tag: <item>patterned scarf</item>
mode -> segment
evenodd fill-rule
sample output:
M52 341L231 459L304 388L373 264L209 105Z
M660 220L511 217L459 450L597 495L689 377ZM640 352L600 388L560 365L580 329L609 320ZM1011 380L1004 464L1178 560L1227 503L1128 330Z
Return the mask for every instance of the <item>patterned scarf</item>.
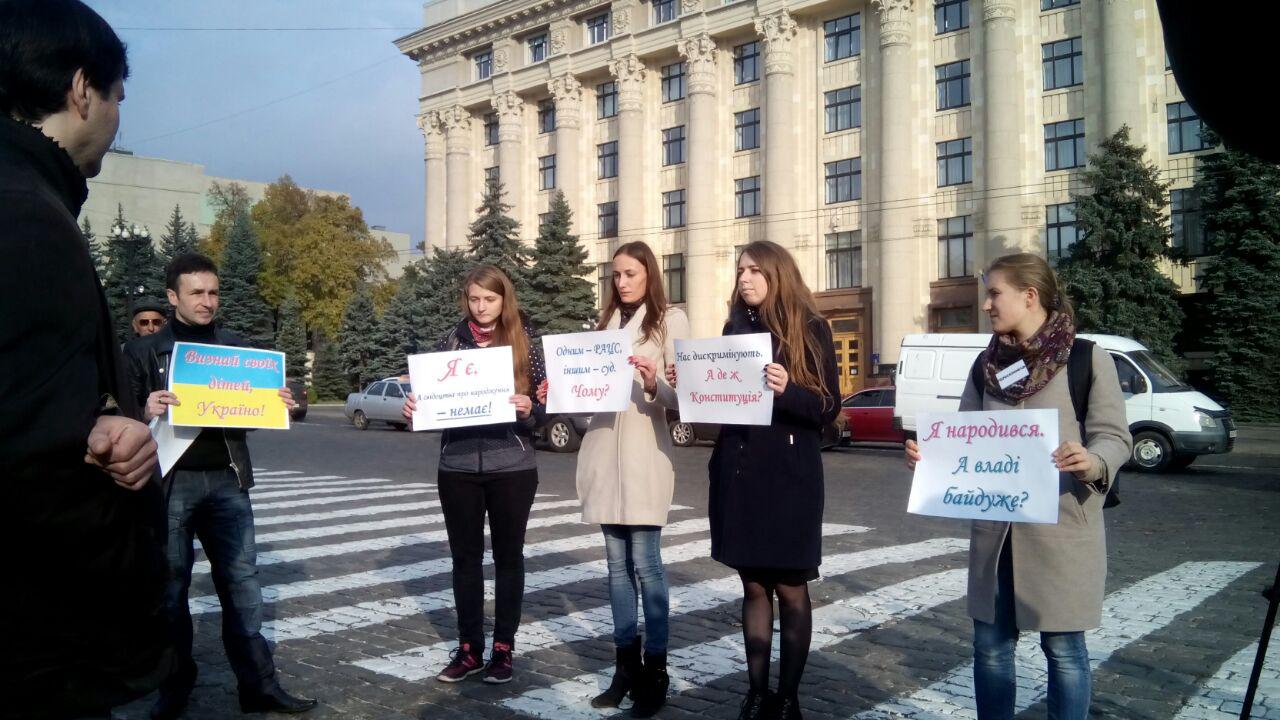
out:
M482 345L491 341L493 333L496 327L496 324L487 329L481 327L472 321L468 320L468 325L474 339L478 345Z
M993 334L991 342L981 356L985 385L984 393L1008 404L1016 404L1034 395L1045 387L1054 376L1067 365L1069 355L1075 336L1074 324L1069 316L1055 311L1038 331L1024 343L1017 342L1013 335ZM1024 361L1029 374L1006 388L1001 388L997 377L999 373L1020 360Z

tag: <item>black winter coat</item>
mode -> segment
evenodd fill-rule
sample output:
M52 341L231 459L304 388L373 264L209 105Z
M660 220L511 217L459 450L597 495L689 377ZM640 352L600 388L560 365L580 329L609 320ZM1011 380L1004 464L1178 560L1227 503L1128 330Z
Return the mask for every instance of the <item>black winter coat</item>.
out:
M710 483L709 514L713 558L731 567L806 570L820 566L824 496L823 469L820 455L821 429L839 413L839 388L831 331L826 321L816 317L810 320L811 333L819 342L808 350L820 359L827 398L789 381L784 394L775 396L770 426L723 425L709 464ZM766 332L763 326L734 311L722 334L728 335ZM774 352L777 359L777 341L774 337Z
M105 473L84 463L87 437L101 411L136 416L109 310L76 218L88 192L85 180L65 151L34 128L0 116L0 465L6 514L0 528L0 564L6 575L0 606L0 717L36 718L78 716L125 703L154 689L173 667L163 613L165 518L159 483L154 481L138 492L122 489Z

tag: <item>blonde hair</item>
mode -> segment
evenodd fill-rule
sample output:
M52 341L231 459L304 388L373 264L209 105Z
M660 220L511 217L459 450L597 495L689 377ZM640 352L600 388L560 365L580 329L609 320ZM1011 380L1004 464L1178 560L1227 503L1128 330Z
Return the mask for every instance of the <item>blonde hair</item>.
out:
M1008 283L1019 290L1036 289L1042 307L1050 314L1057 311L1075 320L1074 310L1055 272L1045 259L1037 255L1029 253L1018 253L1000 257L993 261L987 269L986 276L999 271Z
M468 319L473 320L467 300L470 286L475 285L501 296L503 305L493 332L492 346L510 346L512 350L515 386L517 394L528 395L532 392L530 379L529 340L522 321L514 288L508 276L500 269L492 265L481 265L468 272L463 281L460 301L463 313Z

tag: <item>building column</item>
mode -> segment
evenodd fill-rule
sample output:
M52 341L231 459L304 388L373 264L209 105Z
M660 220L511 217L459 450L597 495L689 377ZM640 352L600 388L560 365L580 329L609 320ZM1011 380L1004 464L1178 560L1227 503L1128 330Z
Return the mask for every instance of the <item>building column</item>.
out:
M445 233L444 242L447 249L468 247L467 237L470 211L470 200L475 196L471 181L471 167L473 159L473 139L471 114L464 108L456 105L441 113L446 135L446 165L447 187Z
M718 52L715 41L706 32L681 40L676 47L686 62L688 106L689 150L687 169L685 273L686 308L694 337L711 337L719 332L725 316L723 289L717 281L717 208L724 204L718 201L724 190L718 180L717 137L718 121L716 75Z
M556 186L563 194L573 214L571 232L581 237L589 214L582 201L581 180L583 173L581 157L581 125L582 85L570 72L552 78L548 86L554 98L555 120Z
M524 120L524 101L516 92L509 90L499 94L492 99L493 108L498 113L499 125L498 131L499 139L498 151L499 165L499 176L505 192L503 201L511 207L510 215L520 223L519 236L530 236L529 210L531 205L525 193ZM538 232L534 227L533 236Z
M917 300L921 293L917 280L924 255L920 254L913 221L917 203L911 129L914 116L910 90L915 82L915 63L910 47L914 17L914 0L875 0L880 19L881 79L880 163L879 168L881 213L879 234L880 256L874 301L876 319L872 353L879 355L880 367L873 367L873 372L896 363L903 337L917 330L918 320L925 310Z
M1086 127L1092 146L1115 132L1123 125L1129 125L1131 143L1144 146L1148 141L1146 124L1140 119L1144 104L1139 84L1139 73L1142 69L1137 58L1137 38L1139 33L1134 20L1134 5L1132 0L1106 0L1101 3L1102 13L1103 78L1102 83L1104 89L1102 134L1096 135Z
M755 30L762 36L765 48L764 165L764 217L766 224L766 237L788 248L794 248L796 198L798 184L796 179L797 155L794 91L795 85L795 69L793 57L794 40L798 27L786 9L776 13L755 19Z
M1013 252L1034 251L1031 240L1022 227L1023 188L1026 184L1023 174L1024 160L1021 154L1021 127L1025 114L1025 93L1021 92L1017 43L1015 32L1016 0L983 0L984 37L983 75L985 86L983 116L985 131L983 147L985 194L985 243L975 243L975 267L984 266L990 259Z
M425 150L425 220L424 249L429 257L432 248L445 248L446 191L445 148L444 130L439 112L432 111L418 117L418 125L424 134Z
M644 120L643 91L646 75L644 64L634 53L610 62L609 67L618 84L618 105L619 113L618 130L619 144L618 213L619 235L623 243L644 238L644 208L649 200L645 188L643 168L644 152Z

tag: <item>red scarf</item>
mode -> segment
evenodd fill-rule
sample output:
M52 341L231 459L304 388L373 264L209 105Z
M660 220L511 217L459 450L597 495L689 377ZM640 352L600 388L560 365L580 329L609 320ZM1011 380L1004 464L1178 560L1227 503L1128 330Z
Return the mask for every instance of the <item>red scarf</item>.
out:
M488 329L484 329L472 321L468 319L468 325L475 341L479 346L491 342L496 324Z

